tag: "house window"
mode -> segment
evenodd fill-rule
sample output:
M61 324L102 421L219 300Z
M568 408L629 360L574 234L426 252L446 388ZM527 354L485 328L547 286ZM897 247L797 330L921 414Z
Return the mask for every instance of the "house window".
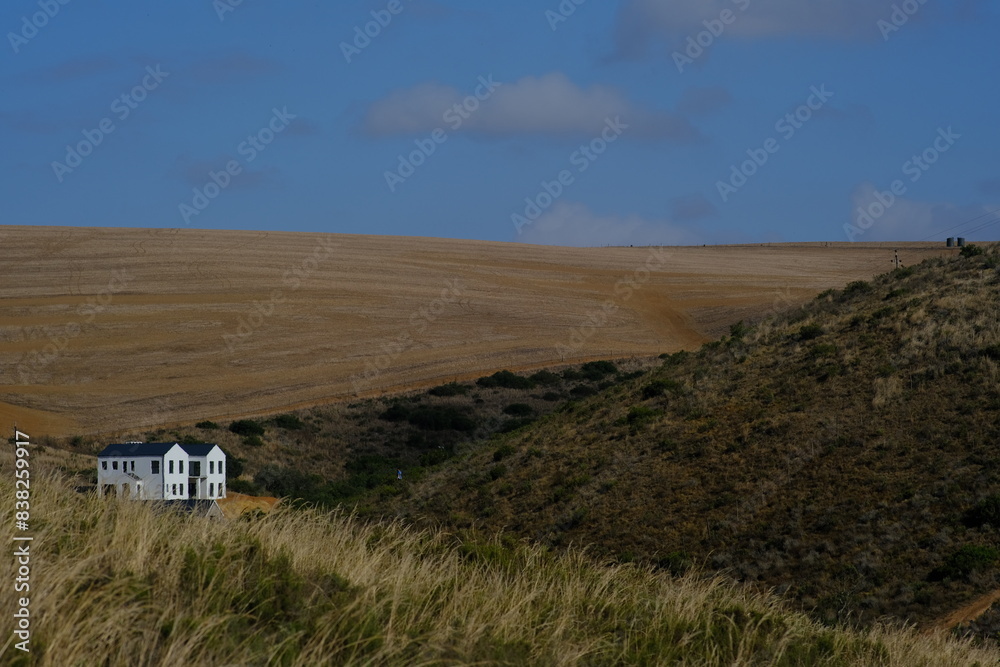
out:
M214 497L214 483L210 483L209 486L209 497Z
M157 475L160 473L160 461L155 460L151 462L151 473Z
M177 493L177 486L178 485L174 484L172 486L172 494L176 495Z
M225 474L224 467L224 463L225 462L221 461L219 463L219 473L224 475Z
M107 470L108 469L107 462L108 461L102 461L102 468L103 470Z
M197 477L201 477L201 463L197 461L192 461L190 464L190 476Z
M179 466L179 473L182 474L184 473L184 464L183 460L178 462Z
M169 470L169 474L173 474L174 472L174 461L170 459L168 468Z
M113 460L112 465L113 470L118 470L118 462Z
M209 472L210 474L214 474L214 461L209 461Z
M131 471L134 472L135 470L135 463L134 459L131 463Z

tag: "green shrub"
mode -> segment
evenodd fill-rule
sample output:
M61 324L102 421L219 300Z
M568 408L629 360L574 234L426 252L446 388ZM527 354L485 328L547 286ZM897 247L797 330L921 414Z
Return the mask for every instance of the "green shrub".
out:
M746 326L743 320L731 325L729 329L730 337L735 340L741 340L751 330L750 327Z
M534 420L531 418L514 418L506 421L498 428L497 432L502 433L508 433L522 428L531 424Z
M846 296L857 294L862 294L870 292L872 288L871 284L867 281L859 280L847 284L844 289L843 294Z
M467 432L474 431L477 425L474 419L454 406L421 406L410 413L407 418L410 424L423 430L438 431L453 430Z
M559 393L550 391L551 392L547 392L541 396L542 400L549 402L554 402L558 401L562 399L562 397Z
M965 545L948 557L942 565L932 571L929 576L930 581L939 581L945 579L955 579L966 578L974 572L986 569L994 565L1000 555L996 548L973 545Z
M814 324L807 325L804 325L799 329L798 338L803 341L811 340L822 336L824 332L821 326Z
M960 256L964 258L974 257L980 255L984 254L985 251L983 247L973 244L970 244L963 246L960 252Z
M838 349L836 345L829 343L817 343L812 346L809 353L812 357L816 358L832 356L836 354Z
M393 403L391 406L379 415L379 419L391 422L397 422L406 421L410 415L410 409L400 403Z
M230 431L238 435L248 436L253 435L262 435L266 432L264 426L254 420L246 419L245 419L232 422L229 427Z
M249 435L244 437L242 442L245 446L252 447L260 447L265 444L263 440L257 435Z
M968 510L963 514L962 523L968 527L979 527L988 524L996 528L1000 529L1000 495L993 495L984 499Z
M452 382L429 389L427 393L434 396L447 397L462 395L467 395L470 389L469 385L462 384L455 382Z
M280 415L274 418L274 422L277 427L288 430L299 430L305 427L306 425L297 415L289 413Z
M598 393L596 389L586 385L581 384L574 387L570 390L571 395L582 398L595 395Z
M534 411L532 407L525 403L513 403L504 408L503 412L508 415L522 417L531 415Z
M633 406L629 411L625 420L631 425L636 426L652 420L662 413L658 410L641 405L639 406Z
M493 458L494 462L499 462L508 457L516 453L516 449L510 444L505 444L494 451Z
M259 488L251 482L240 479L234 479L230 478L227 482L227 491L230 491L250 495L259 495Z
M561 383L562 378L557 374L548 370L541 370L529 376L529 380L539 385L549 386Z
M207 420L198 422L195 426L200 429L207 430L215 430L219 428L219 425L212 421Z
M508 370L502 370L490 376L482 377L477 380L477 385L487 388L530 389L535 387L535 382L528 378L516 374Z
M613 362L607 361L594 361L585 363L580 368L580 372L584 379L592 381L598 381L602 379L607 375L614 374L618 372L617 366Z
M683 385L676 381L671 379L657 379L645 386L642 391L642 395L644 399L654 398L663 395L668 392L677 395L683 393Z

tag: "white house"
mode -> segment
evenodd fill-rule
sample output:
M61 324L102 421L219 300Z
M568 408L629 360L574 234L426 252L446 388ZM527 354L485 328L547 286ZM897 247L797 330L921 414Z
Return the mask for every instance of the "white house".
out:
M214 499L226 497L226 456L216 444L195 444L127 442L109 445L98 454L98 492L102 496L113 492L120 497L151 500L175 500Z

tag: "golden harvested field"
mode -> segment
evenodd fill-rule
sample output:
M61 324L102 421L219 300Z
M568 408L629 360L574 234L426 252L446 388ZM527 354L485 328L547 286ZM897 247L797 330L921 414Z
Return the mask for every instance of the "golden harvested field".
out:
M443 239L268 232L3 226L0 231L4 252L0 261L0 417L33 435L111 434L148 427L255 414L479 376L504 368L520 369L587 359L653 355L692 347L721 334L735 321L757 317L807 300L821 290L890 270L894 246L887 244L796 244L662 248L569 248ZM898 244L904 265L951 252L939 244Z

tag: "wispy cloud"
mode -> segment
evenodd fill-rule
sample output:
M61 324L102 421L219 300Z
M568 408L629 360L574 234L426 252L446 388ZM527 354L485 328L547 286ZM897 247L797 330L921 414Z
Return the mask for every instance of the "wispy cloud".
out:
M524 135L591 136L601 131L608 118L619 116L630 127L626 136L647 139L665 139L680 142L692 142L702 139L700 132L687 120L678 114L644 107L630 101L617 89L606 85L578 86L561 73L553 72L540 77L525 77L515 82L502 84L461 123L460 131L495 137ZM468 95L453 87L434 83L424 83L411 88L394 92L369 106L364 121L364 129L372 136L425 133L438 128L448 129L444 114L456 104L461 104Z
M611 215L603 216L595 214L584 204L572 202L557 202L551 209L534 221L530 227L525 227L519 241L532 244L572 246L677 245L700 243L698 236L684 228L667 221L648 220L636 215L623 217Z

